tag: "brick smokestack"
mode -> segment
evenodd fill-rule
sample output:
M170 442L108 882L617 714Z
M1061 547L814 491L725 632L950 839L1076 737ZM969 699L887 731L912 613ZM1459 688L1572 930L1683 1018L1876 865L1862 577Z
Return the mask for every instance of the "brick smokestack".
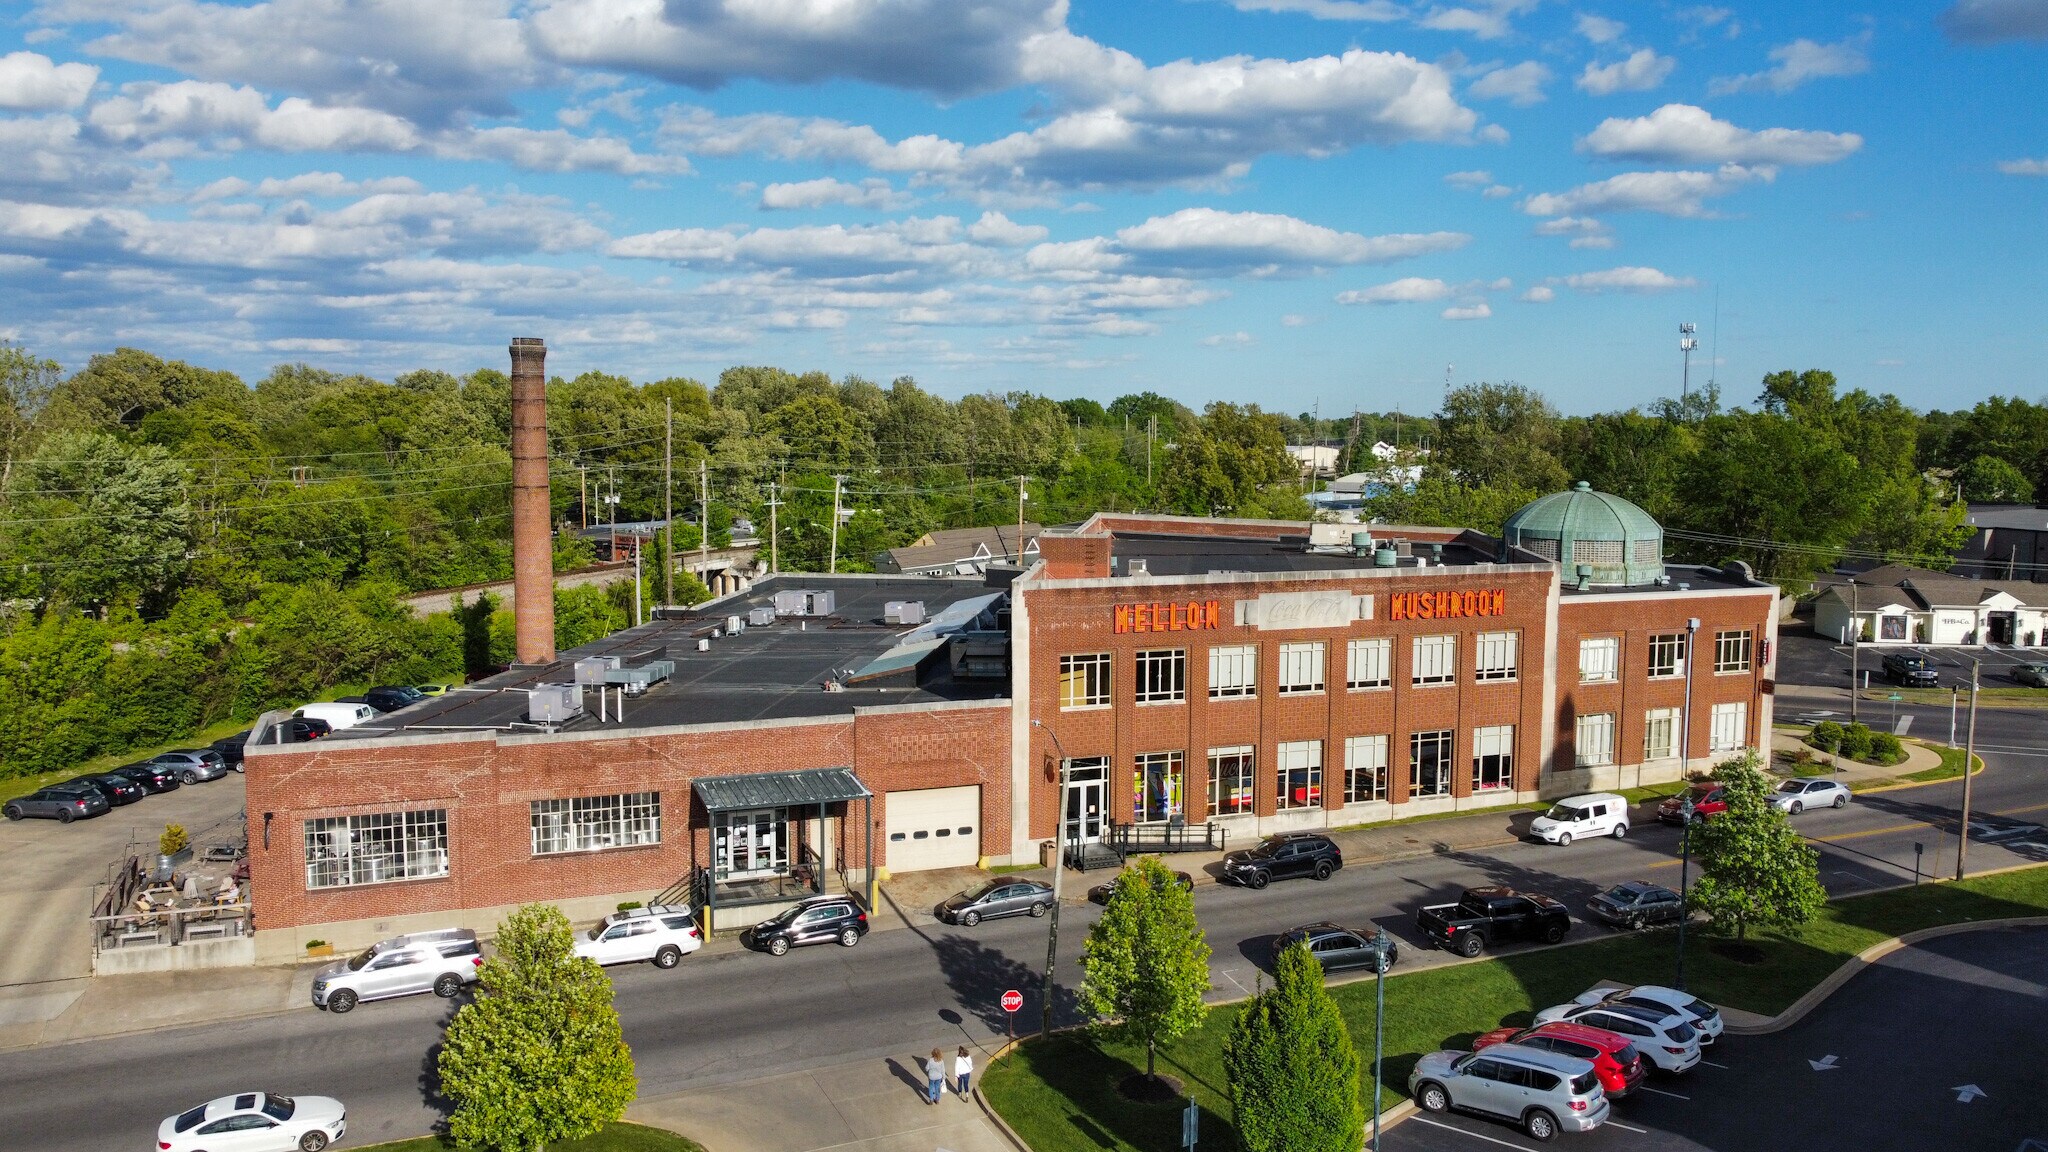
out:
M545 342L539 338L514 338L510 345L511 375L513 495L512 500L514 567L515 661L520 664L545 664L555 660L550 490L545 395Z

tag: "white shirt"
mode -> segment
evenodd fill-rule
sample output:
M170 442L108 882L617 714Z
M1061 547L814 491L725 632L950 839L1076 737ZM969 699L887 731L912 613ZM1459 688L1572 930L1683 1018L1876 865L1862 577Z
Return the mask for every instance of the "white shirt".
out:
M955 1057L953 1071L956 1078L970 1075L974 1069L971 1055L960 1055Z

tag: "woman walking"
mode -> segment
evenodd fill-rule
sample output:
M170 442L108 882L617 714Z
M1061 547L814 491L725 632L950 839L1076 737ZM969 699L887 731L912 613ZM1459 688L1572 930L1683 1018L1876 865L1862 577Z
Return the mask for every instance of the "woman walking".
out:
M940 1100L945 1078L945 1069L941 1049L934 1048L924 1065L928 1084L928 1105L936 1105Z
M973 1059L967 1047L959 1046L952 1070L957 1082L958 1095L964 1100L969 1096L970 1081L973 1070Z

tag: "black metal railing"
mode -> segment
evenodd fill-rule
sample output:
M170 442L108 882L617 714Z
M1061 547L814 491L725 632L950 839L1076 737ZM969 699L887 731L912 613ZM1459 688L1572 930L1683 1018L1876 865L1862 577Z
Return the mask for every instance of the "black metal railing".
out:
M1222 825L1208 822L1192 824L1176 819L1161 823L1126 824L1111 822L1105 840L1123 857L1131 854L1224 851L1228 832Z

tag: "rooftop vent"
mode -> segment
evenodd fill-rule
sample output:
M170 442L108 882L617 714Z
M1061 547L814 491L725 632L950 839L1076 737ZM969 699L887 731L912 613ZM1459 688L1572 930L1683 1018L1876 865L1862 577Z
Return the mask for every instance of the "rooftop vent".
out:
M1127 575L1134 577L1145 576L1149 575L1148 561L1144 558L1134 557L1127 562Z
M925 604L921 601L890 601L885 604L884 621L892 625L913 625L922 623L926 620Z
M832 616L836 606L835 594L830 590L796 589L775 592L774 597L774 610L778 616L811 617Z
M747 616L747 622L750 626L757 627L765 626L774 623L777 615L775 608L763 606L751 609Z
M528 689L528 720L534 723L549 724L563 724L583 714L581 690L577 684L542 684Z

